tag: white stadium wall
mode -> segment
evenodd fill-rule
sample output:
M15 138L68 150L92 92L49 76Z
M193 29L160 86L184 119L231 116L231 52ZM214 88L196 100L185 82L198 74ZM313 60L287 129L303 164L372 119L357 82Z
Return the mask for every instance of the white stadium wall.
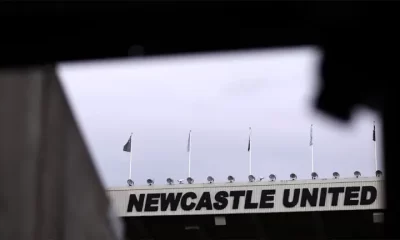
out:
M383 179L378 178L357 178L352 179L325 179L317 180L264 182L242 183L185 184L141 186L107 189L109 196L118 215L122 217L133 216L191 215L261 213L284 212L325 211L350 210L361 210L384 209Z

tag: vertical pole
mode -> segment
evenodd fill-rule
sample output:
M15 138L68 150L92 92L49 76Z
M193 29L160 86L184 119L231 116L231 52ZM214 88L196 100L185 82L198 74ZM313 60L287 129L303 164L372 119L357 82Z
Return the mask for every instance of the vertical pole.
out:
M252 173L252 167L251 160L252 162L251 158L252 158L251 154L251 150L250 148L249 155L249 175L253 174Z
M252 173L252 143L251 145L252 141L251 139L252 135L252 130L253 129L249 128L250 132L249 137L249 147L250 145L249 154L249 175L253 174Z
M374 120L373 127L373 134L374 150L374 155L375 167L375 171L379 170L378 169L377 156L377 150L376 139L376 135L375 122Z
M312 158L311 161L312 159L311 163L312 167L312 172L314 172L314 158L313 154L314 156L313 146L312 144L311 149L311 157Z
M313 142L313 124L311 124L310 129L310 139L311 155L311 164L312 172L314 172L314 156L313 145L314 147Z
M188 177L191 177L191 151L190 149L188 156Z
M377 172L378 168L377 155L377 145L375 140L374 143L374 150L375 164L375 169Z
M189 135L188 151L188 177L191 177L191 143L192 139L191 136L191 132L190 130Z
M131 139L130 146L131 144L130 149L130 159L129 163L130 161L129 170L129 179L133 179L131 178L132 176L131 177L132 173L132 167L131 169L132 165L132 132L131 135Z

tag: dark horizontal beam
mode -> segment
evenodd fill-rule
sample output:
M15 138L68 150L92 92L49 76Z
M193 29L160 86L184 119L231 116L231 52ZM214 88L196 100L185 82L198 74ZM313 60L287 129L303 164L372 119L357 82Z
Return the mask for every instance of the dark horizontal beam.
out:
M336 5L312 3L303 4L292 2L283 4L260 1L249 3L235 1L213 2L190 2L178 1L173 3L165 1L149 2L133 2L119 4L106 2L84 3L51 2L28 4L2 4L0 8L0 21L8 23L2 26L2 35L0 47L0 65L19 64L34 64L51 63L64 61L127 57L131 46L137 45L142 47L145 56L168 54L276 47L310 45L320 45L337 33L335 29L351 33L362 26L368 9L362 5L353 3Z

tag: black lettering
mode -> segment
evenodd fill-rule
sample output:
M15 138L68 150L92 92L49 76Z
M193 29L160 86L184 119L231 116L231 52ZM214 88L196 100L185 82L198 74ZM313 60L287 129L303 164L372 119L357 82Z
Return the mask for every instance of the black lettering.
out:
M179 204L179 202L182 196L182 193L177 193L176 196L176 198L174 193L170 193L167 195L166 193L162 193L161 196L161 208L160 206L161 211L167 211L167 210L170 204L171 208L171 211L176 211Z
M358 205L359 201L358 199L353 199L356 198L359 196L360 187L346 187L344 203L345 207L346 206Z
M328 189L328 192L332 194L332 199L331 206L337 206L338 204L338 202L339 194L344 192L344 187L332 187Z
M251 202L252 198L252 192L254 191L250 190L247 190L245 199L245 203L244 208L247 209L254 209L258 208L258 203L255 203Z
M240 200L240 197L246 196L245 195L246 192L243 190L240 191L230 191L230 196L234 197L232 209L238 209Z
M320 194L319 205L319 206L323 207L321 206L325 206L326 202L327 188L321 188Z
M313 188L312 190L312 194L308 188L303 188L302 191L300 206L302 207L306 207L307 203L308 202L311 207L315 207L317 205L318 195L318 188Z
M161 194L154 194L148 193L147 196L145 206L145 212L153 212L158 211L158 205L157 205ZM154 206L155 205L157 206Z
M274 190L262 190L261 193L261 197L260 201L259 208L273 208L275 203L270 201L274 201L274 196L276 191Z
M215 196L215 201L216 201L213 205L214 209L217 210L222 210L226 208L228 204L228 200L227 197L229 196L228 192L224 191L219 191L221 192L217 192Z
M197 195L193 192L186 192L182 197L181 202L181 206L182 210L187 211L193 210L195 208L196 204L193 202L192 201L189 205L187 202L188 198L195 199L197 198Z
M189 205L187 202L187 201L189 198L194 199L198 198L197 197L196 193L192 192L188 192L184 194L183 195L181 201L181 206L182 210L187 211L194 210L192 209L196 207L196 204L193 202L192 201Z
M377 197L377 190L375 187L371 186L363 186L361 190L361 194L360 205L369 205L375 202L375 201ZM370 197L368 199L368 193L370 193Z
M201 196L199 201L195 209L196 210L200 210L205 207L208 210L212 210L212 204L210 194L209 192L203 192L202 196Z
M290 203L289 199L290 193L290 189L285 189L284 192L283 201L283 205L288 208L290 208L294 207L298 204L300 192L300 189L294 189L293 199Z
M128 204L127 212L132 212L133 208L133 206L135 206L136 212L141 212L143 208L143 205L145 197L144 193L139 195L139 200L135 194L130 194Z

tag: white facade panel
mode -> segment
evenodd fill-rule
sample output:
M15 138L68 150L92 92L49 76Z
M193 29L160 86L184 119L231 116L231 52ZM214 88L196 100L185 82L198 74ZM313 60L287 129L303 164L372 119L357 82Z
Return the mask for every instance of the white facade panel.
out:
M361 178L359 179L315 180L243 183L207 184L186 184L159 186L144 186L108 189L108 194L119 216L149 216L172 215L187 215L257 213L317 211L354 210L384 209L383 180L376 178ZM176 209L171 208L171 202L167 201L168 196L174 199Z

